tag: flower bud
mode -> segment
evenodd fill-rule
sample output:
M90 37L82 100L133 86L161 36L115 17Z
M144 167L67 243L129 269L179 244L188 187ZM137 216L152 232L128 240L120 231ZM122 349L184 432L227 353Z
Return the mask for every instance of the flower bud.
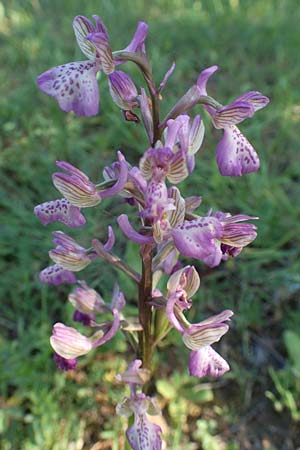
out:
M131 110L138 105L137 100L138 93L136 88L132 80L129 75L122 71L115 71L108 76L110 93L115 104L123 110Z

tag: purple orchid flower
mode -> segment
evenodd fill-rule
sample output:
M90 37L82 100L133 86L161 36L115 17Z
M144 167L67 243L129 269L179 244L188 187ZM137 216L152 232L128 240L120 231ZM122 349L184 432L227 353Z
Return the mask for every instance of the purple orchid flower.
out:
M97 192L96 185L91 182L87 175L69 163L62 161L57 161L56 164L59 168L63 169L66 173L56 172L52 175L53 184L59 191L71 204L80 208L85 207L90 207L95 206L100 203L101 199L99 193Z
M182 312L191 307L191 303L189 297L193 296L200 286L200 280L196 270L192 267L188 266L172 274L169 280L168 285L166 312L168 319L175 329L181 333L185 345L191 350L189 368L191 375L201 378L207 375L211 375L217 377L222 375L229 370L229 366L227 362L211 348L212 344L220 340L223 335L228 331L229 327L225 322L229 320L233 313L232 311L226 310L217 315L211 317L196 324L190 324L184 316Z
M87 337L78 332L77 330L72 327L68 327L61 323L56 323L53 327L53 331L50 340L51 345L57 355L67 361L58 360L58 367L62 366L64 361L65 365L64 371L68 369L68 360L73 360L88 353L92 349L103 345L115 336L120 326L120 317L117 309L112 309L113 321L108 324L107 323L101 324L92 324L100 328L91 337ZM105 330L104 332L101 328Z
M130 445L133 450L161 450L162 446L161 433L161 428L157 425L153 423L148 419L148 415L158 415L160 412L155 402L151 397L147 396L143 393L137 393L136 390L137 386L141 386L148 381L150 374L148 370L141 368L142 362L141 360L135 360L129 365L128 370L121 374L117 374L117 379L122 382L129 384L131 393L130 397L126 397L117 405L116 410L117 414L123 417L128 417L134 414L134 423L130 426L126 432L127 439Z
M180 226L172 230L172 235L175 246L182 255L203 260L209 267L214 267L220 264L221 260L226 259L230 256L236 256L242 249L253 241L257 237L256 226L248 223L239 223L248 220L255 220L257 217L242 215L231 216L230 214L218 213L215 216L201 217L190 221L186 221ZM239 249L239 251L234 251L234 249Z
M63 170L67 173L57 172L52 175L53 182L55 186L71 204L79 208L92 207L97 205L104 199L119 194L124 188L128 178L128 164L123 154L118 150L118 161L114 163L114 174L113 179L116 180L115 184L108 188L97 190L97 186L91 182L87 175L69 163L62 161L57 161L56 165Z
M66 112L73 111L76 115L83 116L92 116L98 114L99 104L99 93L97 79L97 73L101 70L110 77L113 73L116 65L120 64L126 61L114 61L108 38L107 32L103 23L99 17L94 14L95 25L83 16L76 16L73 22L73 27L78 44L81 50L88 59L87 61L73 62L52 68L41 74L37 79L37 84L42 91L56 99L61 109ZM124 50L135 52L144 51L144 42L147 34L148 26L142 22L139 21L136 32L131 42ZM123 73L120 77L123 81L129 79L128 75Z
M224 176L240 176L244 174L255 172L259 169L260 164L258 156L254 148L235 125L252 116L256 111L265 107L269 102L268 97L264 96L259 92L251 91L240 96L231 104L216 110L209 106L204 106L212 117L214 126L224 130L223 137L217 146L216 155L217 162L220 172ZM197 83L198 90L200 95L207 95L206 84L211 75L219 68L217 66L213 66L201 72L198 78Z
M39 218L44 225L58 221L72 228L81 227L85 225L86 221L79 208L73 205L66 199L60 199L49 201L36 206L34 210L35 215Z

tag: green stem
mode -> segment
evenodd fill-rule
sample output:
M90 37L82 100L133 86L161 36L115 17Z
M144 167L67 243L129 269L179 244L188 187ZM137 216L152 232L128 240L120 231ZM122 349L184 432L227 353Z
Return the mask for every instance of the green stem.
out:
M143 331L139 333L139 348L143 363L143 367L150 370L151 369L152 349L151 322L152 316L151 307L148 302L152 299L152 256L153 248L152 244L146 244L141 247L142 271L142 276L139 285L138 308L139 306L139 321L143 328Z

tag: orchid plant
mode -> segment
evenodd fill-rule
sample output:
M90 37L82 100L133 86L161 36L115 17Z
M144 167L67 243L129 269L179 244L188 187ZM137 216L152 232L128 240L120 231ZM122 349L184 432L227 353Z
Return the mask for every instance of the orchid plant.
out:
M139 225L134 227L125 213L118 216L116 221L126 238L140 245L141 273L137 272L125 261L114 253L115 236L112 225L108 227L108 240L104 244L94 237L89 248L84 247L63 231L55 231L53 241L55 248L48 253L54 263L40 272L40 281L52 285L69 283L75 286L68 298L74 308L74 320L88 327L87 336L62 323L55 323L50 341L57 366L63 370L74 370L79 357L104 344L115 336L119 329L130 337L132 358L127 371L118 375L118 381L129 384L130 394L117 407L117 413L122 416L135 416L126 434L132 450L160 450L162 446L161 428L150 420L149 415L158 413L157 405L147 392L152 373L152 359L155 350L173 328L182 336L183 343L190 350L189 369L190 375L199 378L207 376L220 377L231 368L212 346L229 330L228 322L234 313L230 310L225 310L198 323L190 323L185 315L192 306L192 299L200 285L200 278L194 266L182 264L180 256L200 260L211 268L218 266L223 261L236 256L257 237L256 226L251 223L258 217L211 210L202 216L195 213L201 202L200 195L184 198L177 186L194 172L196 155L201 147L204 135L204 124L200 115L190 116L190 111L202 106L208 113L215 128L223 130L223 135L217 146L216 159L221 176L239 176L258 171L259 159L254 148L236 126L269 103L269 99L256 91L247 92L225 107L208 95L206 86L209 79L219 67L213 66L202 71L197 80L162 119L160 115L161 92L175 68L173 64L160 84L156 86L145 46L148 29L147 23L139 22L130 44L122 50L112 51L105 26L99 16L93 16L94 24L84 16L76 16L73 23L77 43L87 60L68 63L48 70L37 78L39 89L56 99L61 110L85 117L96 115L99 109L98 72L102 71L107 76L109 90L113 101L121 110L125 120L144 126L148 143L138 165L132 165L119 150L116 161L103 169L103 180L95 184L82 171L65 161L57 161L58 171L53 174L53 183L63 197L36 206L34 212L44 225L58 221L71 228L83 227L86 222L82 209L96 207L107 197L118 196L121 206L126 202L135 212ZM76 274L96 259L100 258L124 273L135 283L137 290L137 321L126 318L126 300L118 285L114 285L111 303L105 302L101 295L84 281L77 279ZM145 86L138 88L128 74L116 67L127 62L132 62L143 75ZM166 286L158 288L163 275L169 277ZM102 320L110 314L110 320Z

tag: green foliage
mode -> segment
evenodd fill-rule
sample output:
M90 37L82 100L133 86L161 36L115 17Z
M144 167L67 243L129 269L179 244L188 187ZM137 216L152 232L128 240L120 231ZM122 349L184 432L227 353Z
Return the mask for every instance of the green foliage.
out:
M51 182L55 159L66 159L89 174L94 181L99 180L103 166L111 162L116 148L121 148L131 163L136 163L146 147L146 138L138 126L123 123L119 112L110 100L105 78L100 80L101 114L95 118L83 119L60 111L55 101L39 92L34 78L49 67L82 58L74 39L71 23L76 14L99 14L107 24L114 49L122 48L130 41L137 20L145 20L150 24L149 47L158 82L175 59L177 66L163 94L162 110L165 114L176 99L194 82L200 70L211 64L220 64L220 70L210 82L209 91L221 102L226 103L247 90L256 89L271 97L271 105L241 127L260 154L262 165L259 173L238 179L220 178L214 159L214 150L220 135L217 130L207 134L193 177L182 186L185 195L200 193L204 200L199 212L203 215L210 207L259 216L259 234L255 243L238 258L212 272L198 264L202 280L196 304L195 321L225 307L235 311L231 333L227 335L222 352L229 360L233 369L218 390L213 383L203 390L187 377L188 354L183 354L180 340L170 333L171 352L164 357L162 349L157 367L159 393L167 396L164 412L176 432L169 440L173 448L213 449L223 429L229 430L221 448L236 450L243 441L243 433L231 436L230 428L251 406L251 401L259 401L257 392L267 392L277 411L288 411L295 421L299 420L299 337L300 315L297 309L300 287L299 269L300 243L298 225L300 216L299 89L300 8L297 0L156 0L149 2L139 0L109 1L8 0L0 2L0 105L1 123L0 146L1 268L0 305L0 446L4 450L33 450L90 449L97 440L107 441L107 448L122 449L125 441L119 441L123 424L114 419L114 405L122 398L123 388L114 384L114 374L124 369L127 356L121 334L101 351L82 360L78 374L67 377L55 371L48 340L53 322L60 320L71 324L71 311L66 306L68 287L51 288L39 284L37 273L49 263L47 253L51 245L50 231L58 229L56 224L43 228L32 212L34 205L58 196ZM119 202L107 199L94 217L94 211L85 211L89 223L84 236L78 232L71 233L85 244L93 235L105 240L107 226L120 211ZM109 300L117 274L100 262L87 268L83 275ZM119 239L116 251L136 267L135 248ZM271 448L289 448L284 439L287 428L278 440L266 423ZM134 289L125 279L119 279L132 306L136 300ZM264 431L258 426L253 432L261 444ZM134 69L127 67L137 84L141 80ZM172 368L171 385L162 380ZM211 406L212 395L219 405L219 413ZM204 114L208 131L211 126Z

